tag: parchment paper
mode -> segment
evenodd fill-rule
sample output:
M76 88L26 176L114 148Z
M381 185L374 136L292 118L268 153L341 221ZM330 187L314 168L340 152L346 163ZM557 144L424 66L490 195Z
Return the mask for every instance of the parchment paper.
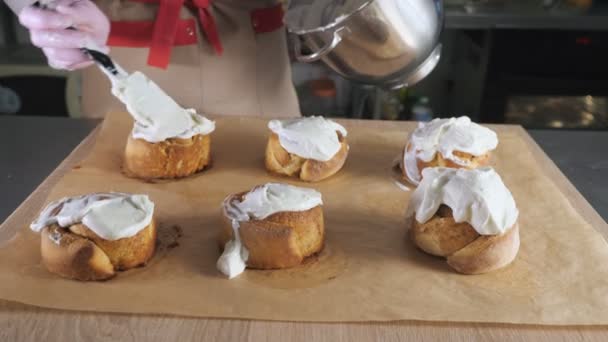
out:
M40 262L39 237L24 225L14 237L0 249L0 298L50 308L106 312L172 314L192 316L297 321L365 321L426 320L568 325L608 325L608 247L603 237L579 215L535 161L526 144L514 129L499 129L500 145L494 156L494 165L512 191L520 209L521 249L516 261L504 270L477 276L464 276L452 272L443 260L421 253L406 238L405 211L411 192L404 191L394 184L392 163L403 147L408 131L414 124L404 123L391 125L389 130L368 128L364 123L343 122L348 129L351 152L344 169L332 179L313 185L268 175L263 166L263 155L267 136L266 121L261 119L219 118L212 140L213 168L190 178L172 182L150 183L124 177L120 171L122 152L132 122L126 113L108 115L91 155L64 176L51 193L49 201L64 196L99 191L123 191L149 194L156 205L160 228L159 250L148 266L120 274L110 281L86 283L62 279L47 272ZM235 280L225 279L214 267L219 253L216 240L221 202L225 196L270 181L282 181L318 188L324 195L327 237L325 250L317 257L294 269L274 271L247 271Z

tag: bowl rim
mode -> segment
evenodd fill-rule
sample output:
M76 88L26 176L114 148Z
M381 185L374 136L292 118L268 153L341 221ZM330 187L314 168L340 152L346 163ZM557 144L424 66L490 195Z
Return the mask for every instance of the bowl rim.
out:
M287 19L289 13L288 9L283 19L284 23L287 28L288 32L299 35L304 35L312 33L323 32L330 30L337 27L349 19L354 15L362 11L370 5L371 3L377 0L367 0L353 11L347 15L341 16L332 22L326 25L310 29L302 29L292 30Z

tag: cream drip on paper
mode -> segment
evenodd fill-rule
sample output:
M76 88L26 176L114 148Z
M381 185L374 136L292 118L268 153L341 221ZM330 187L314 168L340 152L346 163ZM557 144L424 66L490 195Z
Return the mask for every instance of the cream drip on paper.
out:
M441 119L435 119L427 123L420 123L418 128L410 135L404 154L404 162L405 170L409 180L416 185L420 182L420 170L418 170L417 160L421 160L427 162L433 160L438 152L446 159L448 159L459 165L466 167L470 163L454 155L454 151L458 151L470 154L476 156L482 155L496 148L498 144L498 139L496 133L487 128L472 122L467 116L457 118Z
M321 193L312 189L297 187L285 184L269 183L262 186L257 187L248 193L240 200L234 196L227 197L223 204L224 215L231 220L234 238L226 243L224 250L216 265L218 270L230 278L236 277L245 270L249 252L241 242L239 232L240 222L252 220L262 220L278 212L291 211L306 211L323 204Z
M154 209L154 203L145 195L135 195L120 193L95 193L74 197L67 197L51 203L44 208L38 217L29 227L34 231L39 232L44 228L55 223L65 228L75 224L81 223L105 240L115 240L132 237L149 225L152 220Z
M214 131L215 123L200 115L193 109L184 109L178 104L155 83L140 72L129 74L121 72L117 75L113 75L106 72L112 80L112 93L125 104L129 112L136 121L132 133L133 138L145 140L152 143L160 142L170 138L176 138L187 139L199 134L206 135Z
M287 120L271 120L268 125L269 129L273 132L278 135L281 146L287 151L303 158L321 161L327 161L331 159L343 148L336 132L339 132L343 137L347 137L347 131L343 126L333 121L317 116L303 118Z
M519 213L511 193L504 184L498 174L492 168L486 167L472 170L464 169L442 168L427 168L422 171L423 175L422 180L412 196L408 210L408 215L415 214L416 221L423 223L432 218L443 203L451 208L456 222L467 222L481 235L495 235L502 234L516 223Z

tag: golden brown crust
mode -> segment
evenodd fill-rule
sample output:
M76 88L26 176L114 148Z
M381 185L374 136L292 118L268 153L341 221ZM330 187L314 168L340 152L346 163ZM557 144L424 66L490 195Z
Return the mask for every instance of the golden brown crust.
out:
M274 133L270 134L267 145L265 155L265 161L266 169L271 172L279 175L290 176L296 176L305 181L312 182L320 181L333 175L339 171L343 166L347 158L349 149L346 139L337 132L341 144L341 148L333 158L326 162L303 158L288 152L281 146L278 135Z
M461 159L469 161L468 165L464 166L456 163L449 159L444 158L441 152L437 152L435 156L431 161L427 162L417 159L417 167L421 177L423 169L430 167L442 167L455 168L474 169L490 165L491 158L491 152L478 156L459 151L454 151L453 154ZM401 168L404 178L408 180L408 178L404 164L404 158L401 158ZM405 148L411 151L412 146L408 143Z
M469 223L456 223L449 208L441 206L439 211L431 219L424 223L418 223L413 217L410 233L410 237L419 248L428 253L437 256L446 257L448 264L455 270L464 274L477 274L486 273L506 266L512 262L516 256L519 249L519 229L517 224L510 228L504 233L500 235L479 235Z
M419 223L414 218L411 231L413 240L419 248L432 255L446 257L461 249L469 244L480 236L468 223L456 223L450 212L450 215L436 215L428 221L424 223Z
M519 226L516 224L506 232L500 235L486 236L481 236L472 243L451 255L447 257L447 263L453 268L459 272L465 274L477 274L486 273L506 266L514 260L518 252L520 244L519 231Z
M124 165L124 172L130 176L142 179L172 179L186 177L204 169L211 161L211 140L210 135L196 135L188 139L183 139L173 138L157 143L151 143L141 139L135 139L130 134L125 148Z
M57 225L48 226L42 230L41 241L41 253L43 263L49 271L66 278L84 281L105 280L113 277L117 271L125 270L143 265L153 256L156 244L156 224L153 222L133 237L110 241L102 239L84 225L80 224L73 225L67 228L62 228Z
M115 269L120 271L129 269L143 265L152 257L155 251L157 231L154 219L146 228L141 230L134 236L117 240L106 240L100 237L94 232L81 224L76 224L68 228L73 233L89 239L106 253Z
M46 268L51 272L66 278L74 279L84 281L109 279L115 275L114 268L106 254L98 247L94 243L87 239L72 233L56 225L52 225L43 229L41 236L41 249L42 261Z
M239 233L242 242L249 252L249 257L247 261L247 267L255 269L276 269L287 268L299 265L304 259L321 251L324 243L324 226L323 211L321 205L307 211L299 212L281 212L270 216L263 220L255 220L240 222ZM232 222L222 213L223 221L219 238L221 248L233 238ZM234 196L243 196L239 194Z

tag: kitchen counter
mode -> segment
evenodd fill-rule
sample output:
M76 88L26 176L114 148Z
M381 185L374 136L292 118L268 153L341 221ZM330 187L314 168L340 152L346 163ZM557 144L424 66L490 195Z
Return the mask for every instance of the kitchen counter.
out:
M5 116L0 118L0 214L0 222L4 221L9 214L22 202L93 129L100 122L95 120L80 120L64 118L36 117L17 117ZM608 152L604 149L608 144L608 132L576 131L555 131L531 130L530 134L601 216L608 222Z
M100 122L95 120L81 120L65 118L0 116L0 222L4 221L16 208L58 165L96 126Z

